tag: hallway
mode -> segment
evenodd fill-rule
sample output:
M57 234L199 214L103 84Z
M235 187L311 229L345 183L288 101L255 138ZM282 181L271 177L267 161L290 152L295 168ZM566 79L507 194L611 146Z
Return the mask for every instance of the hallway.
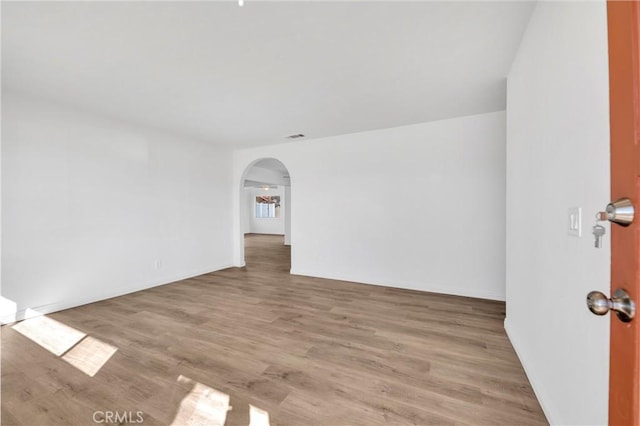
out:
M27 337L29 321L2 327L2 422L6 425L86 425L96 421L95 412L142 413L144 424L186 424L190 422L225 424L248 424L250 417L270 420L270 424L305 425L447 424L502 425L546 424L545 418L503 329L504 303L289 275L289 250L279 237L252 235L246 238L247 268L232 268L49 315L49 319L86 334L90 338L117 350L101 364L92 361L97 370L92 377L83 370L83 358L66 358L76 347L58 356Z

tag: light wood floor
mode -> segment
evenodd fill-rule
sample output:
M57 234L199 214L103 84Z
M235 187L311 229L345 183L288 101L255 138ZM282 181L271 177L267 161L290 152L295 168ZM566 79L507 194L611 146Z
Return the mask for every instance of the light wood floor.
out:
M146 424L217 424L226 420L226 424L256 424L267 415L271 424L304 425L448 424L503 425L547 424L503 328L504 303L289 275L289 249L282 245L282 237L249 235L246 240L246 268L230 269L53 314L37 323L24 322L2 327L2 425L89 425L109 411L129 416L126 420L133 424L140 410ZM88 336L74 346L78 330ZM60 326L67 338L57 338ZM76 329L75 334L64 327Z

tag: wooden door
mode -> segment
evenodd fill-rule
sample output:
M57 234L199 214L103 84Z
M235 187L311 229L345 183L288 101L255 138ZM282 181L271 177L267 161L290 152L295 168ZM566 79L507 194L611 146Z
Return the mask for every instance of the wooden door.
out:
M611 268L611 295L618 288L624 288L640 308L640 257L638 215L640 196L639 188L640 158L638 147L640 131L640 75L639 50L640 3L636 1L622 1L608 0L607 4L608 20L610 89L611 163L611 201L627 196L633 203L636 210L635 222L627 227L611 224L612 257ZM640 316L627 323L622 322L614 315L610 315L611 326L610 359L609 425L640 425L639 409L640 397L638 386L640 378L639 324Z

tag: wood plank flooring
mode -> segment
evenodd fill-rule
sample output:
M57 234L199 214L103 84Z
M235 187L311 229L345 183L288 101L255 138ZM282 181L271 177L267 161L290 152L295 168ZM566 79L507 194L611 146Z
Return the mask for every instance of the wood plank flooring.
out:
M402 424L536 425L547 423L519 362L503 330L504 303L289 275L289 250L278 236L249 235L246 239L246 268L233 268L49 315L46 336L38 336L41 325L31 330L29 321L2 327L2 425L38 425L139 424L215 424L264 424L267 418L271 425L355 425ZM56 332L65 334L58 339L66 345L58 350ZM35 342L46 338L49 350ZM67 334L68 326L82 333Z

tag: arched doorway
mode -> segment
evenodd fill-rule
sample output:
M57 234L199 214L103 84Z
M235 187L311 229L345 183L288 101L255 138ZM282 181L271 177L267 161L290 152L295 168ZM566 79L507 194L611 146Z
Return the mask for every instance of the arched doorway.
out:
M247 266L246 248L251 259L257 259L254 255L262 246L266 247L276 241L289 248L291 244L291 180L288 169L280 160L273 158L262 158L254 161L245 168L240 181L240 201L239 205L240 219L240 258L241 264ZM283 252L287 255L287 273L290 268L290 250L279 250L272 250L279 253L278 262L282 262ZM269 252L260 258L264 261L269 261ZM281 239L267 238L281 235ZM245 247L248 242L252 247Z

